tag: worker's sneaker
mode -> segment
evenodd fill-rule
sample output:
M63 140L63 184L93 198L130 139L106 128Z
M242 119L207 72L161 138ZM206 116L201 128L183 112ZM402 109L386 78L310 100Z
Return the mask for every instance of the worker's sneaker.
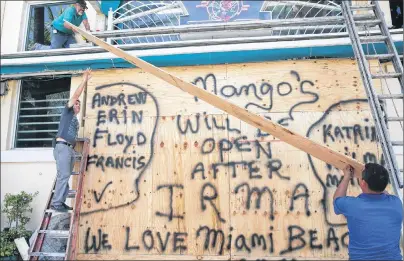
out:
M73 208L64 203L62 203L62 205L65 209L69 210L73 210Z
M52 205L51 208L53 210L59 212L67 212L68 210L65 206L61 205L55 205L57 206Z
M36 43L32 45L31 48L29 48L30 51L41 50L48 50L52 48L48 45L44 45L39 43Z

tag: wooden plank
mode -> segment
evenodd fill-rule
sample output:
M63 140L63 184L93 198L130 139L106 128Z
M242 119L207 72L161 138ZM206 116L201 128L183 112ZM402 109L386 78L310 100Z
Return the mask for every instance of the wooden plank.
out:
M320 258L299 258L293 257L295 258L288 259L283 256L270 256L264 255L252 258L248 256L240 256L236 258L231 258L227 255L221 256L206 256L184 255L166 255L163 260L269 260L325 260ZM116 255L87 254L81 254L77 256L79 260L158 260L162 257L158 255L137 255L133 256L123 255L116 256ZM327 258L326 260L341 260L341 258Z
M334 59L330 60L314 60L284 61L257 63L247 63L223 65L215 65L193 66L192 70L187 67L170 67L166 69L169 73L176 75L189 82L195 82L195 85L219 96L226 100L257 114L280 112L288 112L294 104L300 104L292 109L296 111L323 111L336 100L345 100L355 98L363 99L367 96L361 84L359 71L352 69L354 62ZM139 69L117 69L113 70L94 71L94 76L88 86L89 98L86 105L91 107L95 94L100 92L93 87L109 84L115 84L108 89L116 96L123 92L126 96L137 92L131 88L128 82L134 82L138 85L143 86L156 97L165 97L158 100L161 116L186 115L194 115L202 111L208 114L223 114L225 113L200 99L196 100L193 96L176 88L168 88L167 83ZM153 105L149 104L143 108L143 116L156 116ZM86 119L96 118L95 110L90 110L86 115ZM344 110L355 110L357 106L344 106ZM122 117L122 107L118 106L118 116ZM104 105L99 108L105 110L109 108ZM368 107L361 107L357 109L364 110ZM268 88L273 88L268 94ZM111 73L115 76L110 77Z
M363 164L343 154L321 145L291 131L269 120L266 120L260 116L252 113L204 90L198 87L164 71L138 58L128 54L120 49L108 44L75 26L69 23L77 31L88 40L98 45L133 64L180 89L191 94L232 115L262 130L272 134L274 136L306 152L311 155L336 167L336 168L343 169L350 165L354 168L355 174L359 179L364 168Z
M78 256L78 260L157 260L162 257L159 255L132 255L134 256L126 255L118 255L120 256L113 255L91 254L81 254L79 255ZM183 255L165 255L163 260L230 260L230 256L205 256Z
M97 139L97 146L91 148L91 154L106 157L132 157L140 149L135 146L124 153L122 145L113 144L118 134L133 136L141 130L152 143L144 146L153 156L141 180L139 200L121 208L112 208L130 200L134 180L139 173L130 166L126 168L112 168L104 162L105 172L90 162L85 183L85 199L80 224L79 257L87 260L99 258L105 255L105 259L170 259L174 258L197 259L255 260L259 258L272 260L347 258L347 230L345 217L335 215L332 206L332 195L341 177L336 169L271 135L263 135L257 128L223 112L215 114L212 106L204 102L206 108L195 109L194 97L187 94L178 98L178 103L185 99L190 102L187 106L193 113L182 111L176 114L175 100L166 103L166 94L182 93L178 88L169 93L166 83L136 68L132 69L104 70L95 71L88 88L90 101L96 92L105 97L123 95L127 96L138 92L130 87L131 83L147 90L149 97L156 97L141 104L127 104L127 111L135 110L152 111L156 103L158 108L154 116L144 115L141 122L134 124L129 120L126 125L109 119L98 125L96 117L86 119L84 135L94 140L95 129L108 130L111 135L111 142L105 133L102 139ZM313 61L289 61L290 69L299 73L302 80L307 79L306 72L323 67L328 69L319 70L319 75L310 77L315 84L304 89L319 96L318 100L310 104L296 105L303 101L309 101L312 95L302 92L274 98L274 107L262 115L276 122L286 118L287 128L314 141L351 156L355 153L358 160L363 161L365 157L380 162L380 150L376 141L372 139L374 126L366 100L357 98L353 78L345 81L343 73L353 71L348 77L358 75L355 64L349 60L328 59ZM199 75L203 77L211 72L220 75L222 85L238 81L239 86L252 82L260 82L263 74L277 84L283 81L292 83L293 91L300 86L288 78L288 62L279 62L220 65L217 70L213 66L169 67L169 72L190 81ZM116 102L103 106L91 108L92 102L87 101L87 112L95 116L102 111L120 110L124 107ZM100 198L102 190L109 181L115 182L106 189L101 202L102 206L111 206L101 213L85 214L97 208L93 192ZM244 107L249 101L250 95L229 97L232 102L240 98L240 106ZM349 187L348 196L356 196L360 191L356 181ZM268 187L274 196L271 203L268 191L260 196L256 191ZM172 198L168 187L160 188L170 184L184 186L174 188ZM219 210L226 223L219 222L214 206ZM279 78L273 74L269 77L267 72L281 70ZM167 219L170 212L184 218ZM252 170L243 162L250 163L259 170ZM330 88L335 97L325 96ZM274 219L270 218L272 202L274 207L273 211ZM221 256L219 251L223 243L224 248ZM130 228L130 234L127 238L126 228ZM234 172L231 164L237 164ZM287 104L288 97L294 101ZM212 185L203 189L208 182ZM105 237L105 244L99 243ZM214 243L215 231L218 236ZM108 84L111 88L101 88ZM247 185L251 195L249 199ZM313 111L318 105L322 107ZM341 83L338 87L335 80Z
M20 237L22 238L18 238L14 239L14 243L15 243L20 254L22 258L22 260L29 260L29 254L28 256L29 247L24 237Z

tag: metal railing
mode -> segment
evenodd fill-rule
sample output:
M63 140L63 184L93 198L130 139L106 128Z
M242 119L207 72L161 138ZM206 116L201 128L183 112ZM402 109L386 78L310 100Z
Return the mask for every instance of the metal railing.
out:
M244 35L252 37L265 36L281 36L340 33L345 31L345 26L341 19L342 17L341 1L309 0L307 1L262 1L261 12L270 14L266 20L249 19L250 22L259 24L256 29L266 29L259 31L249 31L248 24L239 24L246 21L237 20L226 22L226 26L219 27L224 23L216 24L221 21L212 20L205 23L189 24L181 24L181 16L187 16L187 11L182 1L127 1L114 11L109 10L107 31L94 33L98 37L107 38L107 42L118 45L165 42L225 38L234 38L234 31L244 31L238 34L241 39ZM309 23L293 26L288 26L288 22L305 21ZM280 23L277 27L266 27L264 22ZM208 30L218 26L216 30ZM212 2L206 1L208 6ZM234 22L235 28L231 28ZM197 34L203 31L205 34Z
M68 100L67 98L53 99L28 99L24 96L25 100L20 100L20 104L16 134L16 147L46 146L50 146L52 139L56 135L63 106Z
M180 15L184 14L181 8L181 1L128 1L114 11L110 10L108 14L108 19L107 28L109 31L114 30L125 30L129 29L132 30L146 28L172 26L176 26L180 25ZM133 37L117 37L109 38L108 41L115 44L130 44L139 43L162 42L179 40L178 34L166 34L162 35L139 36Z

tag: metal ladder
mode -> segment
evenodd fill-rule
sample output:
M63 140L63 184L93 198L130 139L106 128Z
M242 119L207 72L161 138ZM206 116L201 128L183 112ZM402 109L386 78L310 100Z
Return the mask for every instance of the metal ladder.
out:
M48 229L53 213L58 213L50 208L56 182L56 177L45 208L40 226L38 231L29 250L29 260L38 260L38 258L43 257L53 259L76 260L76 247L78 228L79 216L81 205L82 194L84 175L86 169L88 152L89 150L89 139L78 139L75 146L81 148L81 153L76 153L76 163L78 163L79 171L73 171L72 175L77 178L76 183L76 189L72 190L69 190L68 198L74 198L74 203L73 210L68 212L70 215L70 225L69 230L50 230ZM66 252L43 252L42 248L45 238L63 238L67 239L67 243Z
M394 147L401 147L401 154L403 146L402 134L400 140L391 141L388 124L392 122L401 122L401 129L403 125L403 116L397 117L388 117L386 109L383 105L386 100L393 102L396 100L403 100L404 87L403 68L393 41L385 21L384 16L380 8L378 1L371 1L371 3L363 6L350 6L350 1L342 1L341 5L346 24L347 30L352 43L353 49L358 65L361 76L367 95L379 141L381 146L386 164L390 174L390 181L393 187L395 193L403 201L403 196L400 191L403 187L403 170L399 168ZM398 93L379 95L377 94L373 83L373 79L390 79L397 79L400 86ZM371 73L368 61L375 59L381 61L392 61L394 72ZM365 53L362 44L365 43L384 43L388 53L381 54L373 53L374 54ZM375 16L372 20L360 21L354 21L352 11L369 11L373 12ZM358 30L361 25L366 28L375 26L378 27L378 34L370 36L359 36Z

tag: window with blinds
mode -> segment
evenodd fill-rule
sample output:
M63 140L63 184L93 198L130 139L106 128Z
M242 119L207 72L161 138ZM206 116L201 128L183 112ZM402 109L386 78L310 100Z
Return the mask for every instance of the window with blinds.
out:
M52 139L56 136L62 110L68 101L71 81L71 77L64 77L59 79L22 80L17 123L15 143L16 148L51 147L52 147Z

